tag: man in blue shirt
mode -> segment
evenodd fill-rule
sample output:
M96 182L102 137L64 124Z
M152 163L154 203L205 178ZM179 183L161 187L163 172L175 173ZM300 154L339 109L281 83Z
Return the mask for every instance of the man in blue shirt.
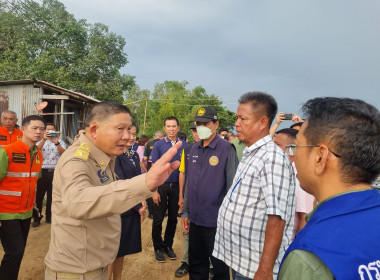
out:
M172 247L176 229L178 208L179 190L179 169L174 170L164 184L159 187L157 191L153 195L153 200L154 204L153 209L152 237L155 253L155 257L158 262L165 262L164 252L171 260L176 259L176 254L173 252ZM151 155L153 165L168 150L176 143L181 140L177 136L180 128L178 118L171 116L164 119L164 128L167 136L156 143L153 148ZM176 155L172 160L174 161L178 160L180 161L183 148L187 147L187 142L183 141L181 146ZM168 211L168 218L164 238L162 240L162 224L166 211Z
M290 245L283 258L278 278L282 280L315 279L379 279L380 238L380 195L378 191L371 189L370 183L376 179L380 171L380 113L375 107L357 99L327 97L311 99L302 107L307 119L303 124L296 138L295 145L287 145L287 151L289 155L294 155L294 160L300 185L305 191L315 196L319 203L310 214L306 216L307 224L296 236L294 242Z

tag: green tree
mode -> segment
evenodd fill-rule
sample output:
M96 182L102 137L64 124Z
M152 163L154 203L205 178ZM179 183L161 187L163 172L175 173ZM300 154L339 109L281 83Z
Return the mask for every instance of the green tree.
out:
M0 80L27 79L39 79L104 100L123 101L123 92L135 86L134 76L120 74L119 69L127 64L127 56L123 49L125 45L125 38L109 31L108 27L101 23L89 24L84 19L76 20L73 15L67 12L63 4L56 0L43 0L41 4L30 0L3 2L0 6Z
M139 135L144 134L152 136L156 130L163 130L163 120L169 116L174 116L178 118L180 122L181 130L190 136L189 131L190 126L189 121L193 119L197 110L201 107L210 106L214 108L218 112L220 127L227 127L233 130L235 119L235 113L228 110L222 106L222 101L215 95L208 95L205 89L199 85L191 90L187 89L188 81L164 81L166 82L156 84L152 94L147 90L142 90L137 86L126 92L126 98L125 103L132 111L132 117L135 123L140 127L140 131ZM146 113L145 130L144 125L145 109Z

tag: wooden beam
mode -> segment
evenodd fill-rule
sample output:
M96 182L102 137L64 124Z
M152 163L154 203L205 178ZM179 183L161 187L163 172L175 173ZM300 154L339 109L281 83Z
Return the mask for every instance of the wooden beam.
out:
M59 100L68 100L69 98L69 96L65 95L42 95L42 99L49 99L54 100L52 99Z
M69 114L73 115L75 113L73 112L65 112L61 113L41 113L38 115L71 115Z

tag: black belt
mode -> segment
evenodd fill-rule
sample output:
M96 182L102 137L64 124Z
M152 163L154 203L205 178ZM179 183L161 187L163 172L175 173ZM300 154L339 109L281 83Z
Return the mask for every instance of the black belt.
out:
M174 187L179 186L179 183L177 182L172 182L174 183L169 182L165 182L164 184L165 186Z
M49 172L54 172L55 169L43 168L42 167L42 171Z

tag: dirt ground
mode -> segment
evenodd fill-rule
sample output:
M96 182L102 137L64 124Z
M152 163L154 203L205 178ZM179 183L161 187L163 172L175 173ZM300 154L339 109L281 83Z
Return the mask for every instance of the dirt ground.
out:
M179 279L188 280L188 276L178 278L174 276L175 270L180 266L183 252L183 238L182 231L180 227L180 222L178 219L176 235L173 246L173 250L177 255L177 260L171 260L167 258L165 263L158 263L154 257L154 251L151 236L152 219L146 218L142 224L142 252L132 255L126 257L124 263L124 268L122 276L124 280L130 279L137 280L143 279L148 280L164 280ZM26 249L20 270L19 277L20 280L37 280L44 279L44 258L49 247L50 235L50 224L44 223L44 218L41 222L40 228L31 228L28 237ZM0 244L0 258L3 258L3 251ZM165 218L163 228L166 226L166 220Z

